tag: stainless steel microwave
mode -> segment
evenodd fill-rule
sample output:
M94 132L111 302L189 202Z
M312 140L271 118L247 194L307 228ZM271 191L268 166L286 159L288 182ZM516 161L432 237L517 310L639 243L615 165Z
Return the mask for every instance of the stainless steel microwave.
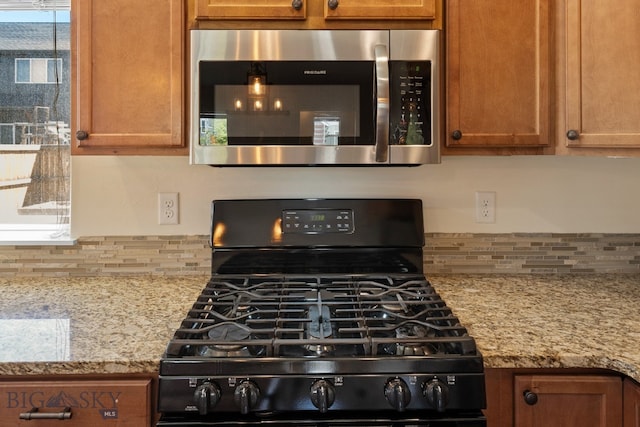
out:
M440 34L437 30L191 30L190 163L220 166L336 165L416 165L440 162L441 117L440 58Z

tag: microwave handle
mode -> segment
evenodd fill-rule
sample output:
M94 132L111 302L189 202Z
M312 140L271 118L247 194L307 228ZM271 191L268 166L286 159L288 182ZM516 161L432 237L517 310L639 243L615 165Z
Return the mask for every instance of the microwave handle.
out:
M375 54L376 88L376 131L375 152L376 162L387 162L389 153L389 66L388 64L389 60L388 49L386 45L376 45L374 53Z

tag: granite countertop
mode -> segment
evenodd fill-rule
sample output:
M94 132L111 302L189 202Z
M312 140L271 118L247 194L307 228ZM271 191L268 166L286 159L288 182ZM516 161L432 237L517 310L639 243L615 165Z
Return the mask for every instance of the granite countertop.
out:
M207 277L112 277L45 278L0 278L0 375L127 373L152 373L157 371L160 358L169 340L207 282Z
M109 373L154 373L167 343L206 283L208 277L154 277L40 278L0 278L0 375L84 374ZM474 276L444 275L429 277L433 285L475 339L484 357L485 367L526 368L602 368L615 370L640 382L640 277L607 275L593 276Z
M640 382L640 275L530 276L495 276L438 276L429 278L435 288L475 339L484 357L485 367L508 368L600 368L609 369L625 374Z

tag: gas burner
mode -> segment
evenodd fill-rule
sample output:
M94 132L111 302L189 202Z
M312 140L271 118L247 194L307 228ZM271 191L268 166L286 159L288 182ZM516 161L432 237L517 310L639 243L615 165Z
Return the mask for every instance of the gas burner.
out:
M366 310L367 317L381 322L386 328L394 328L401 320L414 315L413 314L412 309L406 302L402 300L401 295L396 296L383 296L379 302L373 302Z
M379 329L378 335L385 338L385 342L380 348L384 355L395 356L415 356L413 355L425 356L443 353L443 350L439 344L433 340L437 335L436 331L426 326L413 323L406 323L400 326L392 326L393 330L388 327Z
M333 354L335 347L331 345L312 342L315 340L323 340L333 337L333 332L330 308L325 305L313 305L308 308L307 314L309 321L306 325L306 335L310 343L303 345L308 355L321 356L327 356Z
M310 343L305 345L304 346L306 356L325 357L333 355L335 352L335 346L326 344L314 344Z
M396 337L400 339L413 338L417 338L421 339L428 336L428 328L422 325L414 324L408 324L400 326L396 330Z
M331 315L329 307L325 305L319 307L316 305L311 305L308 310L308 317L310 321L307 325L307 334L310 339L325 339L331 337L333 334L331 322Z
M207 341L213 341L197 347L197 355L204 357L249 357L259 355L260 351L260 347L250 346L252 335L249 329L243 325L237 323L225 322L213 326L203 338Z
M436 336L435 331L425 326L417 324L409 324L398 327L395 331L398 342L396 348L396 355L427 355L436 354L440 352L439 346L432 342L426 342L425 338L431 338ZM410 342L414 338L420 340L417 342Z

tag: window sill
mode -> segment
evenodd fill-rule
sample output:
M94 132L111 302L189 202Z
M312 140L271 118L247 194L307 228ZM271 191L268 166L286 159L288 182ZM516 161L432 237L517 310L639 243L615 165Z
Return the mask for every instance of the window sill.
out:
M53 225L44 225L24 224L20 225L8 224L0 224L0 246L70 246L76 244L76 239L71 238L68 226Z

